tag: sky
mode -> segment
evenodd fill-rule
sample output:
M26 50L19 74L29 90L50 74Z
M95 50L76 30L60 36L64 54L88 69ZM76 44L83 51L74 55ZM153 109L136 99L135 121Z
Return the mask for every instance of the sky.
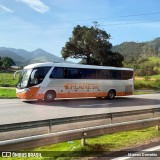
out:
M128 41L133 41L137 42L148 41L155 39L156 37L160 37L160 0L0 0L0 47L7 47L19 49L24 49L28 51L32 51L40 48L57 56L61 57L61 50L62 48L72 35L73 28L78 25L85 26L89 27L93 25L93 21L97 21L99 25L99 28L104 30L111 35L110 42L115 45Z

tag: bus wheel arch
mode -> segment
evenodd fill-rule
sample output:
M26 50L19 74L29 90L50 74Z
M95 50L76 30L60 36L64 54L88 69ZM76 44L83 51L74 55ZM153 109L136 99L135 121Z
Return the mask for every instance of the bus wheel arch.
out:
M110 89L108 92L107 99L114 99L116 95L116 90L114 89Z
M44 96L44 101L49 102L55 101L53 100L56 98L56 94L55 90L50 90L46 91L46 92Z

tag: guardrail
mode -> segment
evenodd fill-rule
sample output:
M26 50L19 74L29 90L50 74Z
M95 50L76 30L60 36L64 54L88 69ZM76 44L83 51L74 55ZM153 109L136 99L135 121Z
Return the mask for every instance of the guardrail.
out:
M118 123L113 124L109 125L96 126L94 127L84 128L66 131L41 135L29 137L21 138L13 140L9 140L0 142L0 151L15 151L25 149L42 146L50 144L53 144L68 141L78 139L82 139L89 138L109 133L113 133L123 131L131 130L140 129L157 125L160 125L160 118L154 118L150 119L142 120L128 122Z
M46 134L20 138L13 140L0 141L0 151L9 150L19 150L36 147L44 145L52 144L77 139L92 137L109 133L114 133L116 132L143 128L158 125L160 125L160 108L155 108L151 109L139 110L132 111L118 112L102 114L90 115L76 117L72 117L55 119L44 120L40 121L26 122L11 124L0 125L0 132L4 132L15 131L34 128L47 126L49 129L49 134ZM58 131L53 129L57 126L62 126ZM81 124L79 129L77 124Z
M49 127L49 131L51 134L52 130L51 127L55 125L59 125L71 123L92 121L95 120L103 120L103 119L107 120L108 125L109 124L118 122L122 122L134 120L151 118L160 117L160 108L151 108L153 109L148 109L129 111L117 112L101 114L88 115L71 117L61 118L55 119L51 119L34 121L24 122L8 124L0 125L0 132L5 132L19 130L35 128L40 127L48 126Z

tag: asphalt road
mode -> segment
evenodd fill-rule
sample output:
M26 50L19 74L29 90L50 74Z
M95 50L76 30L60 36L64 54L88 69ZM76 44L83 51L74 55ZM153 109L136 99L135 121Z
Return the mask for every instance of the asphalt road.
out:
M116 112L134 110L151 108L160 107L160 94L158 93L156 94L137 95L122 97L117 97L113 100L101 99L92 98L78 99L58 99L51 103L40 102L36 101L23 101L19 99L0 99L0 124L6 124L20 122L49 119L77 116L84 115L98 114L103 113Z

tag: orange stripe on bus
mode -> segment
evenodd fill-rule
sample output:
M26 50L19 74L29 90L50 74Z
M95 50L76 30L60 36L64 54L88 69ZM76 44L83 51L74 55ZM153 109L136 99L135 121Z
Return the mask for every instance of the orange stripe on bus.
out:
M107 93L105 92L86 92L80 93L76 92L78 93L57 93L56 96L58 98L69 98L84 97L103 97L107 96Z
M116 96L122 96L133 95L133 92L116 92Z
M56 98L69 98L84 97L105 97L109 94L106 92L83 92L81 93L58 93L56 94ZM116 96L122 96L131 95L134 93L130 92L118 92L117 91Z
M56 98L70 98L85 97L105 97L109 94L106 92L78 92L76 93L58 93L56 94ZM32 87L28 89L30 90L24 93L17 93L17 97L21 98L22 99L44 99L44 94L37 94L37 93L39 89L39 87ZM122 96L131 95L134 93L132 92L116 92L116 96Z

